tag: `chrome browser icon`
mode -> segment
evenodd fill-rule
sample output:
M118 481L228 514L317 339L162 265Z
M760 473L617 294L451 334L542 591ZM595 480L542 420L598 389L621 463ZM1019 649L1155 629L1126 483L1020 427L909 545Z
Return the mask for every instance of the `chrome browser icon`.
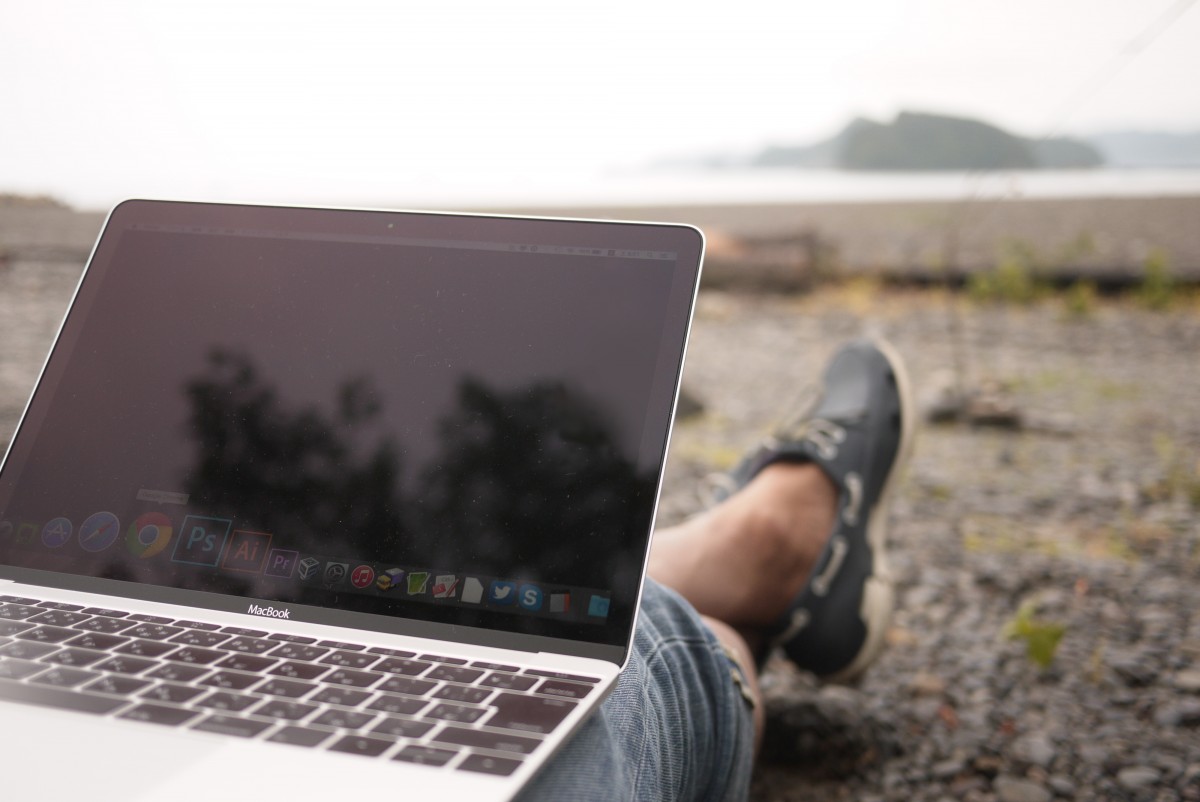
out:
M173 527L170 520L166 515L156 512L148 512L137 518L128 528L126 536L126 544L131 553L144 559L152 557L163 551L170 542L173 532Z

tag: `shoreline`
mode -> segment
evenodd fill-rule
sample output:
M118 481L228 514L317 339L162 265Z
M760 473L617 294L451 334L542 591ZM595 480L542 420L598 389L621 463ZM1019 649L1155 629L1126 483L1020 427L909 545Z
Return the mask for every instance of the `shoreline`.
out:
M905 276L941 272L966 274L994 267L1015 245L1043 274L1098 278L1141 276L1149 258L1163 256L1173 275L1192 282L1200 279L1200 195L1185 196L970 200L699 203L692 204L489 206L465 211L686 223L699 227L707 237L706 273L722 283L818 274ZM0 205L0 250L10 261L85 262L107 213L55 207Z

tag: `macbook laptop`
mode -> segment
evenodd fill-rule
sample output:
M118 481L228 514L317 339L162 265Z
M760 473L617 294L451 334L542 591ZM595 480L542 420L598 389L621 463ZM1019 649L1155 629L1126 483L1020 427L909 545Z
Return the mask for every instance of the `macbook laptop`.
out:
M512 798L608 694L629 653L702 255L702 235L685 226L507 217L146 201L123 202L109 216L0 469L0 741L5 787L22 799L317 799L398 794L481 800Z

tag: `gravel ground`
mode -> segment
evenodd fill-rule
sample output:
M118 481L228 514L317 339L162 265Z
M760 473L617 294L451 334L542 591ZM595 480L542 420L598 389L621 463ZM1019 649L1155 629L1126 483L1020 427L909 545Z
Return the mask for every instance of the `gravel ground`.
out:
M856 688L818 686L777 659L764 677L770 725L753 794L761 800L899 800L1200 799L1200 616L1200 550L1200 418L1195 411L1200 392L1200 308L1152 314L1127 303L1106 303L1084 318L1071 317L1054 301L1023 308L981 307L938 294L884 294L855 286L794 299L708 294L700 303L684 386L705 405L704 413L679 425L673 446L663 506L666 524L698 508L696 488L705 474L726 466L786 409L800 382L816 375L839 341L863 334L885 334L906 357L918 392L928 397L957 363L971 386L995 386L1016 404L1026 425L1012 430L953 424L923 428L893 508L891 531L900 602L885 655ZM1042 669L1027 656L1025 641L1005 638L1006 625L1029 603L1035 631L1060 625L1065 632L1050 667Z
M1017 404L1025 426L1003 429L957 424L923 428L893 507L891 531L900 602L884 656L856 687L819 686L777 659L764 677L770 726L753 794L759 800L901 800L1200 799L1200 614L1200 417L1195 413L1200 392L1200 307L1191 301L1170 312L1151 313L1126 302L1104 302L1086 317L1071 317L1053 300L1022 308L977 306L937 293L886 293L861 282L793 298L704 292L699 304L684 386L705 408L676 428L662 507L664 525L699 509L704 476L728 466L781 415L841 340L865 334L885 334L906 357L918 391L929 396L958 364L967 386L995 388ZM76 267L18 263L0 271L0 443L7 442L77 278ZM1060 625L1064 634L1050 667L1039 668L1004 630L1024 604L1031 605L1035 634Z

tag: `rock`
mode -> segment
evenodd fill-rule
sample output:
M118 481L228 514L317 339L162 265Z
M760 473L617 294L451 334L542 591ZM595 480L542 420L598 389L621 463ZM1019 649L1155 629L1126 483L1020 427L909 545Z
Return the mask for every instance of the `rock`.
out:
M1069 799L1074 799L1077 794L1077 785L1066 775L1057 774L1049 777L1047 781L1048 787L1058 796Z
M946 690L946 681L935 675L925 672L921 672L913 677L909 684L910 691L916 696L939 696Z
M930 775L935 779L941 781L952 779L966 770L966 765L964 761L960 759L948 759L934 764L930 770Z
M1200 701L1186 700L1179 702L1169 703L1158 708L1154 714L1154 721L1161 727L1192 727L1200 725Z
M1013 756L1024 762L1044 768L1048 768L1056 756L1056 748L1050 739L1043 733L1033 733L1020 738L1014 742L1012 748Z
M1124 790L1135 791L1152 786L1160 780L1161 775L1158 770L1148 766L1132 766L1120 770L1117 775L1117 782Z
M1053 798L1053 794L1046 788L1032 781L1006 775L1002 775L997 777L993 783L993 788L1000 802L1048 802Z
M1179 671L1174 675L1173 682L1175 688L1181 691L1189 693L1200 693L1200 669L1196 669L1192 668Z

